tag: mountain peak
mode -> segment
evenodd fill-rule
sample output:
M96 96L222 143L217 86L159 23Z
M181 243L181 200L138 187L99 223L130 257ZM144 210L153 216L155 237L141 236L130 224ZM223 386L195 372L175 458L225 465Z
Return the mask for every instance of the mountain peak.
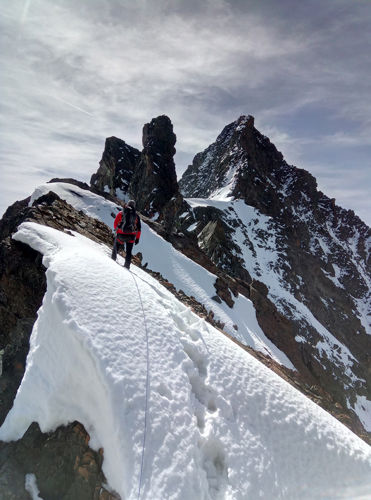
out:
M158 146L156 151L157 152L162 152L157 150L160 149L164 153L174 155L176 151L175 150L176 136L173 131L173 126L169 117L165 115L161 115L152 119L151 122L144 125L143 130L142 141L144 149L148 149L149 153L154 147Z
M170 118L165 115L162 115L152 119L150 123L145 124L143 128L143 150L140 161L133 175L129 189L130 195L136 199L138 209L147 215L153 216L161 210L164 206L179 190L177 180L174 159L176 138Z
M193 197L213 198L230 197L235 184L237 174L244 166L247 162L247 152L256 150L256 134L262 135L256 131L254 124L254 117L250 115L241 115L238 119L226 126L217 138L215 142L208 147L205 151L195 156L193 164L189 166L179 183L180 188L184 196Z
M242 115L234 122L237 126L237 129L240 130L253 129L254 127L254 117L251 115Z

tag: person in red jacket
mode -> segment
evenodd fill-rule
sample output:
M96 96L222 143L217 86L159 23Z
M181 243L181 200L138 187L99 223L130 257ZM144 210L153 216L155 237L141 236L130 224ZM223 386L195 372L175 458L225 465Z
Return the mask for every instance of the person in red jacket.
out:
M112 259L116 261L117 253L122 249L126 250L126 255L124 267L128 268L129 270L131 262L133 245L139 243L141 232L141 221L135 209L135 200L130 200L126 205L125 203L123 210L118 213L114 222L114 228L116 232L115 240L112 252Z

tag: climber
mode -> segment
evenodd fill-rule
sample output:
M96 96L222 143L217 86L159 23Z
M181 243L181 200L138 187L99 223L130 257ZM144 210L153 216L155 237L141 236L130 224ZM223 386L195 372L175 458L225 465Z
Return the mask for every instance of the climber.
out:
M131 262L133 245L139 243L141 232L141 221L135 210L135 200L131 200L126 204L124 204L124 209L117 214L114 223L114 227L116 234L112 252L112 259L116 261L118 251L122 249L126 249L126 255L124 267L128 268L129 270Z

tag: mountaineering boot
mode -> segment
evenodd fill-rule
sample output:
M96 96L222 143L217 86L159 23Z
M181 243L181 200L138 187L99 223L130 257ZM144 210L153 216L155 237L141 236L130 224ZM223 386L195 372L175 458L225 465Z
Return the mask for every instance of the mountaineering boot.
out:
M112 251L111 258L115 261L116 261L117 255L117 238L115 238Z
M125 266L128 270L130 267L132 257L132 253L133 243L131 242L127 242L126 245L126 250L125 263L124 268Z

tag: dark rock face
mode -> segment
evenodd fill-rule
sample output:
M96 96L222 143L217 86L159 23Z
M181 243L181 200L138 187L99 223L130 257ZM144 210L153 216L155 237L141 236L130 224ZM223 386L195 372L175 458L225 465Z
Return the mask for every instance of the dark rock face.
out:
M246 117L242 116L235 122L225 127L215 142L211 145L203 152L196 155L191 166L185 171L179 183L180 190L185 197L194 197L207 198L230 183L233 172L230 167L235 169L246 161L246 151L240 146L243 144L248 144L254 129L254 118L250 116Z
M177 180L174 161L176 137L173 131L173 127L170 119L166 116L159 116L143 127L143 150L140 161L135 171L130 184L129 191L132 197L136 200L138 210L149 216L153 216L160 213L164 206L177 194L179 190Z
M370 315L371 258L368 248L371 231L353 212L344 210L318 190L315 178L304 170L288 165L272 143L255 128L253 118L248 115L227 126L213 144L197 155L179 183L182 195L212 199L210 203L190 208L187 215L182 217L182 231L197 234L198 244L217 266L235 278L251 283L244 273L267 285L267 295L259 300L252 295L259 323L268 338L284 352L309 383L324 388L344 409L348 406L356 425L362 426L351 409L362 396L371 399L370 387L371 381L370 362L371 342ZM278 328L270 303L287 320ZM213 200L230 200L225 209L217 208Z
M27 246L13 241L9 236L0 242L0 263L1 267L0 284L1 299L0 304L0 350L4 351L2 358L2 375L0 379L1 400L0 411L0 425L5 418L12 405L14 397L24 373L25 363L29 348L29 339L36 317L36 313L40 306L46 289L45 277L40 255Z
M163 212L164 207L174 198L179 197L179 190L174 161L176 137L173 131L173 125L167 116L163 115L153 119L143 127L143 149L142 153L128 145L123 141L114 137L106 139L106 144L98 172L91 177L91 186L94 191L100 194L108 194L121 200L136 199L137 209L146 215L151 217L155 216L161 220L165 218L170 231L174 222L174 207L170 207L166 216Z
M18 202L9 207L0 223L0 346L2 371L0 379L0 424L4 420L13 403L14 398L24 373L26 357L29 349L29 338L46 289L45 269L42 264L42 256L27 245L12 240L11 236L16 230L18 225L25 221L33 221L64 231L76 231L94 240L108 244L112 243L112 233L106 225L75 210L51 191L34 202L33 207L28 207L29 199ZM30 473L36 474L41 497L45 499L66 500L99 499L113 500L117 497L109 493L103 486L105 479L101 469L102 455L88 448L89 437L81 425L74 423L66 427L62 427L49 434L42 434L36 424L31 425L24 437L19 441L8 443L0 442L0 497L12 500L30 499L25 490L25 474Z
M42 434L37 424L32 424L21 440L10 443L0 443L0 492L1 498L12 500L29 500L30 496L25 492L25 474L35 474L41 498L48 500L79 500L86 499L117 500L119 497L107 491L102 485L105 479L101 469L103 458L103 451L95 452L89 448L89 436L81 425L76 422L65 427L61 427L52 433Z
M2 423L11 407L17 390L24 372L26 358L29 348L29 337L46 289L45 277L40 255L29 247L11 239L11 235L22 221L25 213L29 212L28 205L29 198L9 207L0 222L0 351L4 351L1 357L2 371L0 381L1 398L0 411L0 423Z
M233 225L226 219L223 211L214 207L195 207L192 214L198 222L197 227L197 237L199 246L219 269L227 273L232 276L237 276L247 283L251 283L251 278L249 273L244 267L242 259L238 257L239 248L234 241L234 236ZM186 218L184 224L189 224Z
M132 177L140 158L140 152L127 144L122 140L115 137L111 137L106 139L104 150L98 171L91 178L90 184L97 192L104 192L117 197L122 200L127 197L128 189Z

